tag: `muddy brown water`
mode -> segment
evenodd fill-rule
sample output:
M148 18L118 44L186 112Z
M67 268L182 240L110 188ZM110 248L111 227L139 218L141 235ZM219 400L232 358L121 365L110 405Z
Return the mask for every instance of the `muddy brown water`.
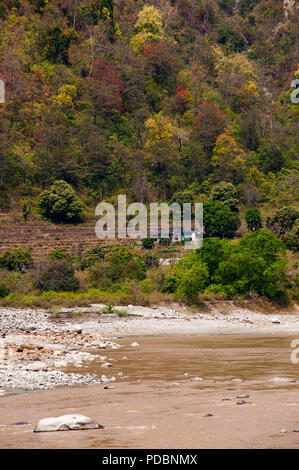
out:
M104 370L97 361L82 368L68 368L67 372L75 372L113 375L118 379L108 386L115 385L117 389L104 389L104 384L88 387L76 387L10 395L0 397L0 448L238 448L299 448L299 434L292 431L299 428L299 383L275 384L267 380L276 376L299 380L299 364L293 364L290 359L292 336L216 335L207 337L148 337L119 339L122 349L104 352L115 366ZM33 428L41 418L70 413L84 414L93 418L105 426L104 430L69 431L46 433L33 433ZM193 382L189 379L195 376L203 377L203 382ZM13 427L12 423L21 421L29 424ZM140 346L136 348L129 345L136 340ZM249 394L249 398L237 398L237 396ZM243 382L231 382L236 378L241 378ZM117 375L120 371L124 374L123 378ZM287 433L280 433L281 429L287 429ZM243 399L246 403L236 404Z

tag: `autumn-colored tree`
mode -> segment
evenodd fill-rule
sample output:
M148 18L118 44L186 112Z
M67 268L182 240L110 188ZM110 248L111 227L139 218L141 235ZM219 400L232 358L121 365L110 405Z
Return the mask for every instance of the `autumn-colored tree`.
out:
M216 104L207 102L204 102L199 106L197 115L195 120L193 124L194 134L202 144L204 149L207 151L209 151L214 147L216 139L223 129L224 122L225 116L221 112Z
M141 53L147 44L153 42L161 40L163 36L163 30L162 17L160 12L153 6L146 6L139 12L137 21L135 24L135 34L131 40L131 48L137 52Z
M107 115L123 111L123 93L125 89L124 83L122 81L119 77L112 62L100 56L93 64L91 75L88 80L87 88L91 101L91 105L94 111L94 117L98 114Z
M246 155L244 151L237 143L232 134L232 130L230 128L226 128L224 132L217 138L216 144L213 150L212 164L213 164L215 171L215 176L222 180L231 182L235 184L239 183L243 180L245 167Z

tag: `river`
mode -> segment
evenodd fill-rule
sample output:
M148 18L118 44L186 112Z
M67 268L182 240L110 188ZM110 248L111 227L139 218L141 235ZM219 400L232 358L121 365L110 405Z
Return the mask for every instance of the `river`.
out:
M92 373L113 375L117 378L116 382L109 383L109 388L115 385L116 389L104 389L104 384L87 387L76 387L0 396L0 448L241 448L299 448L299 431L299 404L298 383L270 382L272 377L282 377L298 380L299 364L293 364L290 359L292 337L275 335L230 335L145 337L119 339L122 349L108 351L108 355L114 366L103 372L100 362L95 361L82 368L67 368L68 372ZM92 430L46 433L32 433L33 428L41 418L66 414L77 413L92 417L105 426L104 430ZM190 381L194 376L200 377L204 381ZM130 346L133 341L139 342L139 348ZM20 426L12 425L16 422L29 423ZM233 382L235 378L243 381Z

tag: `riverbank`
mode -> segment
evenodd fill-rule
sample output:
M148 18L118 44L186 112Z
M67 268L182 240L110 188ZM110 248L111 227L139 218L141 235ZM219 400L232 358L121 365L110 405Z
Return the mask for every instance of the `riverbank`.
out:
M299 335L299 315L282 313L275 315L262 313L234 307L213 309L208 313L190 311L187 307L176 305L169 307L161 307L151 308L128 305L124 313L123 307L115 307L113 313L103 313L99 315L105 305L95 304L87 308L75 309L62 309L54 315L42 310L0 309L0 394L23 390L43 390L72 385L91 385L116 381L115 375L108 373L112 370L113 362L110 357L110 351L121 347L120 340L130 337L161 336L226 335L258 334L263 335ZM101 364L102 374L87 374L86 370L94 360ZM70 367L80 369L80 374L75 370L69 371Z

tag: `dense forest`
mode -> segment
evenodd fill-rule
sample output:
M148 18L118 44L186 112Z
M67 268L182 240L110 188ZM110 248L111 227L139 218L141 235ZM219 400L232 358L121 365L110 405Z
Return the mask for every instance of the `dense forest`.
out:
M299 76L298 55L298 9L294 1L272 0L159 0L153 1L131 0L0 0L0 76L6 85L6 102L0 106L0 206L5 212L14 205L34 200L56 180L63 180L72 185L91 209L102 199L113 201L121 191L134 201L147 202L155 200L207 201L215 185L222 181L232 183L237 191L239 202L247 207L275 201L278 208L295 202L298 183L298 105L290 103L291 81Z
M298 254L299 249L298 160L298 104L292 100L295 79L299 79L298 48L299 8L294 0L0 0L0 77L5 83L5 103L0 104L0 209L2 216L16 210L25 219L42 217L56 223L79 223L93 215L96 204L103 200L116 204L118 194L126 194L128 202L204 202L205 241L202 248L184 256L183 241L171 244L170 239L161 239L155 248L151 238L126 246L95 246L75 257L58 249L48 254L48 261L35 269L30 249L5 250L0 257L2 297L13 303L25 298L26 305L40 305L41 299L34 289L46 293L45 301L57 292L81 292L86 302L118 295L119 300L143 303L176 297L196 304L199 295L233 297L249 294L287 301L299 298ZM182 259L173 267L159 266L163 253L166 257L177 256ZM244 237L233 239L242 222ZM78 304L80 294L71 300Z

